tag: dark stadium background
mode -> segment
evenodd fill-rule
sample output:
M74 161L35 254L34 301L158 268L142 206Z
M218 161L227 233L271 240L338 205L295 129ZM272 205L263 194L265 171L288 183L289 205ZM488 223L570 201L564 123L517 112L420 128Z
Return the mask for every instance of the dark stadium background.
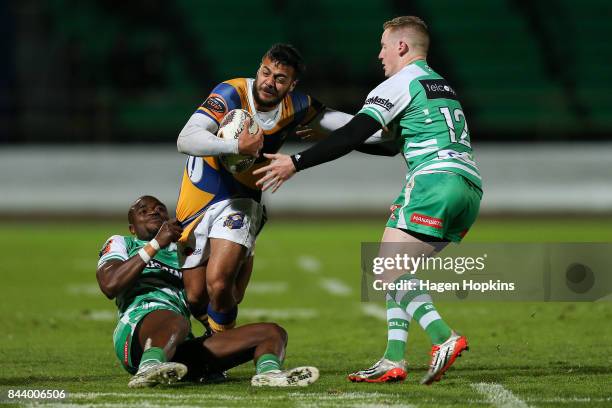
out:
M555 0L551 1L505 0L457 2L448 0L385 1L311 0L307 2L275 0L253 1L138 0L128 1L25 0L0 2L1 55L0 74L0 143L9 144L172 143L187 117L217 82L234 77L253 75L263 52L274 42L290 42L301 50L309 68L301 87L332 107L355 113L369 90L383 79L377 56L381 24L394 16L412 14L421 16L430 24L432 41L429 63L449 79L461 97L476 142L552 141L607 140L612 132L611 20L611 6L605 0Z

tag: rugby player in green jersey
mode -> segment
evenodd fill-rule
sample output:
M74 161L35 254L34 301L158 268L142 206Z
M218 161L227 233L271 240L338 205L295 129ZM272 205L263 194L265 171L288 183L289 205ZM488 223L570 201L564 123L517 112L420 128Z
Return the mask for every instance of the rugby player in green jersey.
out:
M463 110L455 92L445 79L428 66L426 59L429 46L429 36L426 24L419 17L405 16L384 23L379 56L387 79L369 93L362 108L351 121L311 148L293 156L279 154L265 155L274 162L253 172L263 175L257 184L264 190L269 188L274 192L296 172L336 159L355 149L372 134L382 128L389 139L378 147L378 154L393 155L401 152L408 166L406 182L393 205L382 239L383 243L401 243L405 254L412 257L433 256L449 242L459 242L473 224L478 214L482 192L481 178L472 153L470 135ZM432 356L429 369L421 382L427 385L439 380L442 376L468 346L466 338L454 332L441 317L428 294L418 290L395 290L386 292L388 331L387 348L382 358L370 368L350 374L349 380L359 382L377 382L400 381L406 378L406 365L404 357L410 319L414 319L428 334L432 343ZM381 245L379 255L392 257L395 245ZM405 281L416 280L411 275L407 274L395 278Z
M255 360L256 372L251 381L253 386L305 386L317 380L319 371L314 367L303 367L282 371L281 366L287 342L287 332L275 323L259 323L246 325L223 332L196 338L191 333L190 317L184 291L175 242L183 231L176 219L169 220L166 206L153 196L143 196L134 202L128 213L130 236L115 235L108 239L101 250L96 276L101 290L110 299L115 299L119 312L119 320L113 336L115 352L125 370L134 375L127 385L132 388L149 387L159 384L170 384L182 379L198 380L212 373L217 373L251 360Z

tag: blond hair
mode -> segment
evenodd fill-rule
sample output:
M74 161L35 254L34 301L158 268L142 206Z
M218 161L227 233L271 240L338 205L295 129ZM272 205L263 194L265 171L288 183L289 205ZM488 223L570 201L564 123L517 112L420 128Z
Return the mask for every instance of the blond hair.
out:
M427 53L429 46L429 34L427 25L421 18L414 16L400 16L388 21L383 24L383 30L387 30L394 31L402 29L410 29L415 35L411 36L413 46L421 48Z

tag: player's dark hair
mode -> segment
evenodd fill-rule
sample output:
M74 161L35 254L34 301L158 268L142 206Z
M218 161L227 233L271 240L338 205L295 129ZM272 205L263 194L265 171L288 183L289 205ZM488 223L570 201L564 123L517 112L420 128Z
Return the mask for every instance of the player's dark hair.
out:
M294 46L289 44L276 43L265 53L264 58L268 58L274 62L295 68L296 78L300 78L306 72L306 67L302 57L298 50Z

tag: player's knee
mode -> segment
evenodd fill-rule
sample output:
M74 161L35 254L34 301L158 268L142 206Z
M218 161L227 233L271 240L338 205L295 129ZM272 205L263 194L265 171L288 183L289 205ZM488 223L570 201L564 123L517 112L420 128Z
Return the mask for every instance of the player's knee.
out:
M226 297L232 294L232 284L223 279L213 279L207 282L208 293L212 299L217 299Z
M285 345L286 345L288 340L288 336L287 332L284 328L279 325L275 323L268 323L266 328L267 334L271 337L276 341L281 342Z
M172 321L169 325L170 331L178 337L176 338L182 339L186 338L189 333L190 328L190 324L185 318L181 316L177 316L177 318L172 320Z
M197 290L193 289L188 291L186 287L186 294L187 300L191 307L197 308L201 306L205 306L208 302L208 298L207 294L205 290Z

